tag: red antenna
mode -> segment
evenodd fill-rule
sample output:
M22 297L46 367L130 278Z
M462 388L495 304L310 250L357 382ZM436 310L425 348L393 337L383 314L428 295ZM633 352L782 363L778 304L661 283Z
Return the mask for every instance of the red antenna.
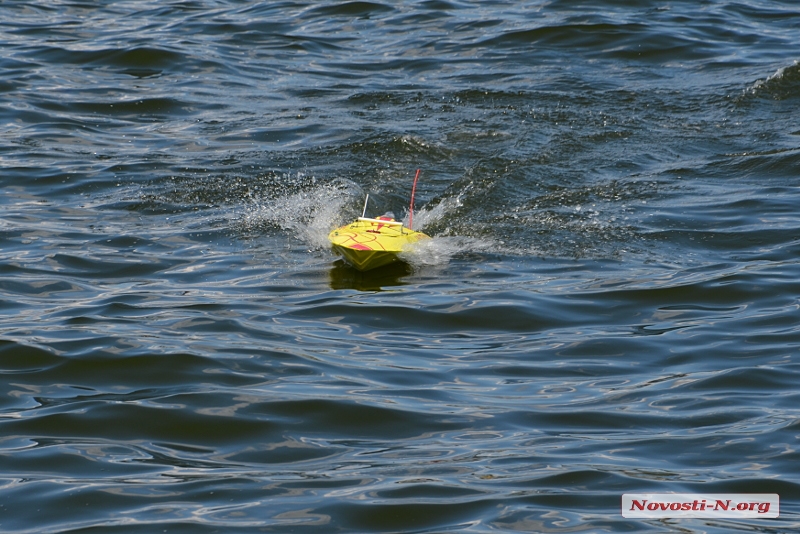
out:
M410 203L409 216L409 229L413 230L413 219L414 199L417 182L421 170L417 169L412 188L411 199Z

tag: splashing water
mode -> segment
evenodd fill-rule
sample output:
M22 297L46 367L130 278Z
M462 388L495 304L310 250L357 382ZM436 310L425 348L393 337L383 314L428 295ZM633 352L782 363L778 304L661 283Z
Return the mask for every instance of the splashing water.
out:
M473 252L490 252L492 248L492 243L471 237L449 236L434 236L430 239L422 240L410 245L399 254L400 258L407 263L415 270L432 267L441 267L447 265L455 255Z
M331 230L355 219L360 213L364 193L358 185L347 180L336 180L327 184L317 184L305 190L267 199L257 199L247 206L239 222L243 229L261 231L271 228L280 228L312 250L324 250L330 248L328 236ZM497 245L494 241L481 238L461 236L438 236L429 234L431 238L412 244L400 254L400 258L416 270L447 265L454 256L465 253L488 253L497 252ZM421 231L447 221L463 204L461 195L447 198L430 207L424 206L414 210L414 230ZM402 219L404 225L409 225L409 213L405 213Z
M494 252L495 243L489 240L472 237L460 236L440 236L432 235L430 239L417 242L412 244L399 255L402 260L408 263L415 269L444 266L456 255L470 252L477 253ZM414 211L414 229L418 231L425 231L426 228L447 220L463 205L462 200L460 196L446 198L429 209L425 207ZM407 213L403 220L404 224L408 225L409 217Z
M350 214L348 209L359 190L358 186L350 182L340 180L286 196L265 200L256 200L247 210L242 220L244 227L251 229L257 229L273 226L290 232L293 236L314 249L324 249L330 246L327 236L332 229L344 223Z
M423 232L425 228L441 221L447 216L457 210L463 204L459 196L454 198L448 198L443 200L438 204L429 209L424 207L420 209L415 210L414 217L414 230ZM409 227L410 218L407 212L402 221L405 226Z

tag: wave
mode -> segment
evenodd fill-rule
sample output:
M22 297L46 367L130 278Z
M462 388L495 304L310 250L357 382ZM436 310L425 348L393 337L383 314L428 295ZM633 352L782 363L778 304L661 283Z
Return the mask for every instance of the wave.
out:
M800 61L795 60L792 65L781 67L775 72L767 78L758 80L748 87L744 92L746 96L751 96L780 101L788 100L800 97Z

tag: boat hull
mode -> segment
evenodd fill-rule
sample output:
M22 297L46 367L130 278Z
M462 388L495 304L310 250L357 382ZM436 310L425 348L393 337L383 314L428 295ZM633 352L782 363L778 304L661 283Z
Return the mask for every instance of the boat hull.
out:
M405 250L412 244L429 237L421 232L416 232L404 227L401 223L392 219L371 219L361 217L355 222L333 230L329 235L333 250L340 255L350 265L361 271L367 271L400 261L398 254Z

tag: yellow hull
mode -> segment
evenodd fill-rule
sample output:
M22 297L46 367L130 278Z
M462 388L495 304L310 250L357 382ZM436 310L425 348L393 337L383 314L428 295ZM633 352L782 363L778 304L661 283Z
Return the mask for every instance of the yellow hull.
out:
M390 219L375 219L360 217L357 221L334 230L328 235L334 251L342 256L345 261L360 271L365 271L384 266L399 260L397 254L401 252L411 244L429 237L423 233L413 231L403 226L401 222Z

